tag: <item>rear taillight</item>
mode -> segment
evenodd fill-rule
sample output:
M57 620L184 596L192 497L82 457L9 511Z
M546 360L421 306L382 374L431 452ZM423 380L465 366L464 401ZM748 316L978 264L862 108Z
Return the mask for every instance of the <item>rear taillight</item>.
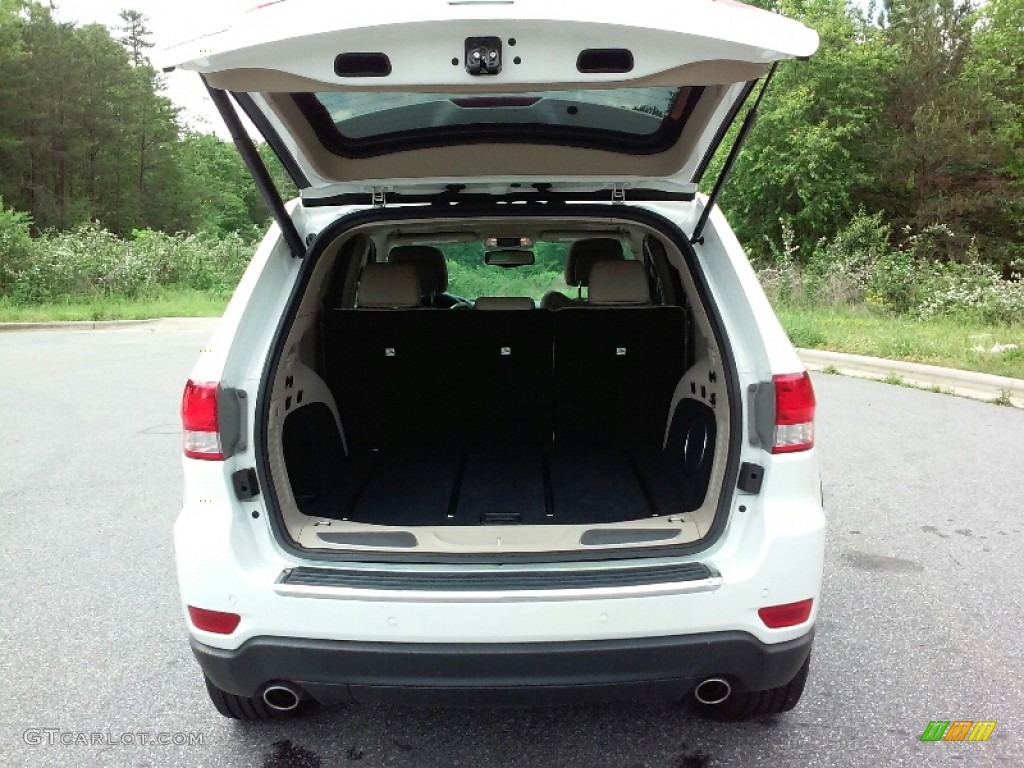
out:
M811 381L808 372L797 374L775 375L773 379L775 394L775 426L772 453L788 453L808 450L814 446L814 426L815 398Z
M216 634L228 635L234 632L238 626L241 618L239 614L204 609L193 606L188 606L188 614L193 625L200 630Z
M795 626L806 622L810 616L813 604L813 598L798 602L766 607L759 609L758 614L765 626L774 629Z
M219 385L215 383L196 382L189 380L185 386L181 409L184 453L187 457L201 460L220 461L224 460L218 423L218 409L217 404Z

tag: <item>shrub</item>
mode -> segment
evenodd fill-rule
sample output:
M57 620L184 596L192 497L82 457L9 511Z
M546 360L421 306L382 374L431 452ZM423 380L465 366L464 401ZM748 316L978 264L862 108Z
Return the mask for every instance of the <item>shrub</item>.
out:
M26 214L4 207L2 198L0 198L0 296L8 295L18 276L30 263L33 252L33 242L30 236L31 218Z
M869 215L861 212L831 239L821 239L801 268L791 227L783 220L781 244L768 243L772 259L755 267L769 297L781 304L807 304L820 306L861 305L873 309L925 318L947 316L992 323L1018 323L1024 320L1024 280L1006 281L992 265L982 260L973 242L958 252L952 248L957 239L946 226L933 225L914 235L906 230L899 246L891 245L892 232L879 213ZM804 345L812 346L813 339L804 339Z
M822 239L812 253L807 266L807 291L816 303L827 305L860 303L865 301L869 292L883 295L888 292L887 286L878 284L879 267L894 256L890 245L891 229L883 220L881 212L869 215L861 211L829 241Z
M804 297L804 277L799 266L799 246L796 242L795 231L790 221L784 219L780 221L781 241L777 245L766 234L764 238L769 254L767 263L755 264L765 291L772 300L787 304L799 303Z
M132 298L158 287L180 287L228 294L238 282L251 256L253 246L246 238L234 233L223 236L208 233L171 235L152 231L136 231L130 239L122 239L95 224L90 224L62 233L46 235L32 244L31 257L23 259L11 272L6 293L14 303L24 304L88 297Z
M997 270L987 263L977 261L969 264L952 263L933 265L925 294L915 311L920 317L953 316L990 323L1018 323L1024 320L1024 281L1005 281Z

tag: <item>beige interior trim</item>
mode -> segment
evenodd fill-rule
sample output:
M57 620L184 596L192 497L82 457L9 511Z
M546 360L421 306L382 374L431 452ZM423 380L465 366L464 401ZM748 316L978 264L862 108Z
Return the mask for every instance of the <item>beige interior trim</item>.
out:
M567 176L582 177L595 176L604 178L619 176L668 177L678 172L692 155L712 116L718 108L729 87L716 85L706 88L677 142L665 152L646 156L628 155L611 151L557 146L517 144L512 152L506 144L485 144L430 148L398 152L367 158L344 158L326 149L299 108L287 93L267 93L263 96L318 176L338 182L385 179L449 178L464 175L479 177L496 176L531 176L540 177Z
M300 357L303 338L314 330L327 279L344 243L356 235L385 240L399 231L453 233L463 224L475 231L495 231L508 222L500 217L484 217L471 221L432 218L402 222L400 228L386 222L364 226L346 233L329 246L318 262L286 344L286 352L271 391L271 408L268 429L270 469L286 529L293 541L301 547L367 553L458 553L588 551L599 557L601 551L638 545L630 544L587 547L580 544L580 537L586 530L657 529L674 528L677 536L651 546L691 543L707 535L715 519L727 462L731 414L723 384L709 384L708 370L719 369L721 358L707 317L701 312L695 312L698 361L685 374L672 401L672 410L689 394L689 381L701 381L717 394L716 413L718 436L711 479L703 505L694 511L667 516L607 524L547 526L398 527L313 518L300 513L290 488L282 447L286 393L284 383L289 375L316 389L317 399L328 403L337 419L337 409L327 388ZM319 539L320 532L364 532L399 529L415 534L420 545L415 549L373 548L326 543ZM517 232L584 232L593 219L541 217L536 220L516 220ZM698 307L696 286L678 249L662 239L670 264L681 272L682 284L691 306ZM635 222L612 219L600 222L602 227L629 233L634 241L650 234L661 240L659 233ZM642 389L638 388L637 397L643 397Z
M545 90L599 89L631 87L723 85L752 80L761 77L767 69L765 64L726 59L695 62L640 78L599 82L582 80L573 82L503 84L497 89L493 81L476 81L464 84L449 84L423 85L412 88L408 85L389 85L384 78L363 78L358 81L336 82L322 81L267 68L240 68L207 73L205 78L212 87L235 92L283 92L288 93L326 91L349 92L353 91L406 92L410 91L452 93L509 93Z

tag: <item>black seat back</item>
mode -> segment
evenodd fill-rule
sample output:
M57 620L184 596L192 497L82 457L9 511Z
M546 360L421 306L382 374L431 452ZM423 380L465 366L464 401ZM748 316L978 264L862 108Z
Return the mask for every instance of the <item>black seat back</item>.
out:
M555 432L558 443L659 444L664 434L669 409L674 391L684 372L685 310L678 307L645 307L641 308L573 308L558 310L555 322Z
M326 311L324 321L328 382L336 399L349 445L361 447L383 447L399 444L429 444L447 440L499 444L533 444L550 442L552 429L552 317L547 311L360 310L343 309Z

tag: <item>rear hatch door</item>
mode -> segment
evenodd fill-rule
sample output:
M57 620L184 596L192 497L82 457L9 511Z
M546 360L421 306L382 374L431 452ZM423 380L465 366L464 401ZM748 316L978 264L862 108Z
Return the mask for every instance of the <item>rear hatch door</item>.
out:
M210 88L231 93L284 162L305 200L433 199L448 194L514 197L539 191L569 199L593 199L595 194L665 199L691 197L713 151L754 83L777 61L813 54L819 36L799 22L730 0L632 0L628 3L556 2L549 0L377 0L371 3L324 3L313 0L278 0L252 10L227 29L166 50L163 65L201 73Z

